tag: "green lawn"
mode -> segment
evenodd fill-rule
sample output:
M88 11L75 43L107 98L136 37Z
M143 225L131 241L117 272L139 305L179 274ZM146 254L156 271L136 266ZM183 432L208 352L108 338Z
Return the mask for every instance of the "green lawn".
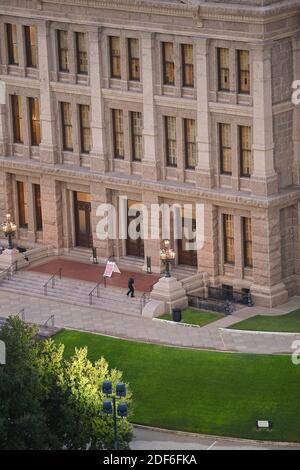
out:
M218 313L203 311L191 308L188 308L182 311L182 322L184 323L201 326L204 326L211 323L216 321L224 317L224 315ZM159 317L161 319L172 321L172 314L167 313Z
M292 313L274 317L266 316L255 316L244 321L235 324L230 326L230 329L258 331L279 332L283 332L300 333L300 310L297 310Z
M111 367L115 367L123 371L125 380L129 382L134 394L134 413L133 422L142 424L187 431L236 437L300 442L300 367L293 366L289 356L274 356L235 354L183 349L127 341L85 333L66 331L58 334L55 341L65 343L67 356L72 354L75 346L88 346L90 359L95 360L103 355L109 362ZM255 428L256 419L271 419L275 425L272 432L265 431L257 432Z

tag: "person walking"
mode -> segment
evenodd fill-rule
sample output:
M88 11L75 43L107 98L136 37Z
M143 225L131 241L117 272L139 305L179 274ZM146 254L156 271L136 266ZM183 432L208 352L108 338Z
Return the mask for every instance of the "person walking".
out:
M135 294L134 282L134 278L130 277L128 280L128 286L129 290L128 290L127 295L128 297L131 293L131 297L135 297L134 292Z

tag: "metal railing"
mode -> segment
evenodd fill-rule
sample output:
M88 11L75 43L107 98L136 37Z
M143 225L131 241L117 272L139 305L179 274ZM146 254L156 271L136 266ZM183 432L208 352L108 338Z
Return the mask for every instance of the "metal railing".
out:
M105 289L107 287L106 278L107 277L103 277L103 278L92 290L89 294L89 304L92 305L93 303L93 298L96 291L96 297L99 298L100 298L101 294L101 292L100 290L102 285L103 285Z
M229 301L235 304L242 304L251 307L253 306L253 302L251 292L245 292L241 291L229 290L225 288L219 287L221 288L215 287L209 287L208 292L208 297L211 299L226 301Z
M197 309L210 311L214 312L223 313L227 315L231 315L235 310L234 306L229 300L223 301L224 300L210 299L204 298L200 296L194 295L188 295L188 302L189 306Z
M148 290L144 291L140 299L140 312L142 315L143 310L147 304L151 299L151 293L153 290L153 286L154 288L155 282L154 284L150 286Z
M60 268L57 272L52 275L51 278L47 281L43 287L44 289L44 295L47 296L48 294L48 289L50 282L51 284L52 289L54 289L56 284L56 279L57 275L60 281L62 278L62 268Z
M48 325L50 321L51 323L51 327L54 328L55 324L55 315L51 315L48 319L44 324L43 327L47 328L50 326Z
M23 309L25 308L21 309L17 315L24 323L25 321L25 309Z
M7 278L7 280L11 280L13 276L14 272L18 271L18 261L14 261L9 267L2 271L1 275Z

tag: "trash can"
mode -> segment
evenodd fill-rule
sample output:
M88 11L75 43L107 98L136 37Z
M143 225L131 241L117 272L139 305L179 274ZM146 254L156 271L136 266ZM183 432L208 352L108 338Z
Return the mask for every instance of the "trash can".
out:
M174 308L172 311L172 318L174 322L179 322L177 323L181 322L182 318L182 310L179 308Z

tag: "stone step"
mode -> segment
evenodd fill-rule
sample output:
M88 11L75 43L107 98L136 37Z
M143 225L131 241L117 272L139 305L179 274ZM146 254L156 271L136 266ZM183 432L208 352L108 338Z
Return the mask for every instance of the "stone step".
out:
M118 292L115 290L101 288L99 298L95 294L92 299L92 305L90 305L90 299L89 294L94 286L93 284L74 282L73 280L65 279L62 281L57 280L55 288L49 287L47 291L47 298L52 301L64 302L76 305L97 309L101 309L117 313L136 315L140 315L140 298L131 299L127 298L124 292ZM46 276L42 279L40 274L26 273L17 273L11 280L3 280L0 284L0 289L18 294L28 295L45 299L44 291L43 287Z

